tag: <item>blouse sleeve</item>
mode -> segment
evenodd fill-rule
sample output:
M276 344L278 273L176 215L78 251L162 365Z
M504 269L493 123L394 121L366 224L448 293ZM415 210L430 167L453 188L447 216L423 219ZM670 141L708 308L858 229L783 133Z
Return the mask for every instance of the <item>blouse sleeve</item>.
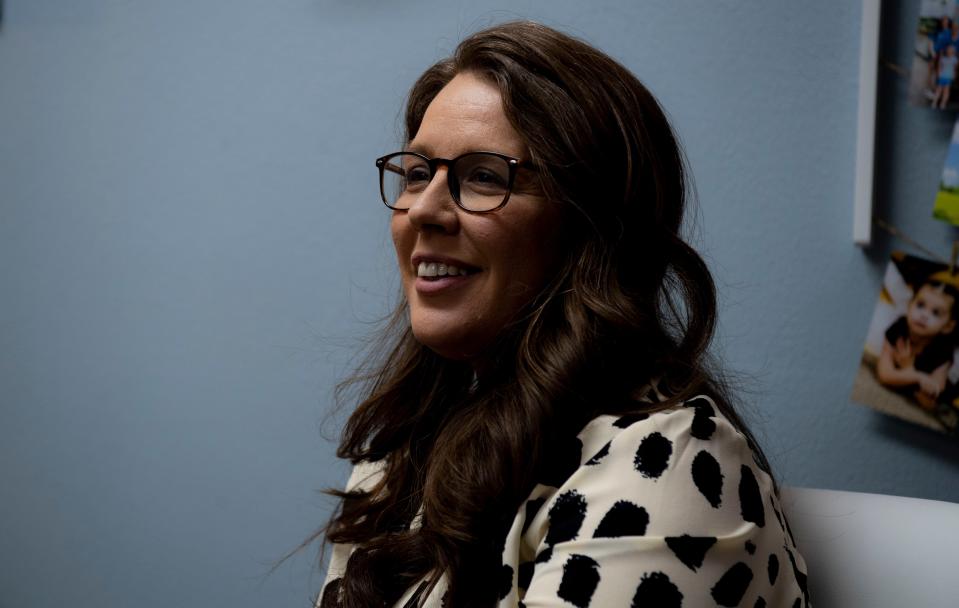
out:
M526 565L525 595L519 605L531 608L552 606L603 607L655 606L660 608L712 606L777 607L808 606L804 564L791 539L769 476L758 464L744 436L716 412L715 405L706 397L698 397L682 407L628 420L604 417L610 439L598 449L584 438L584 447L597 452L583 455L585 460L529 521L524 540L536 547L534 561Z
M329 565L321 594L317 598L315 606L319 608L326 593L337 593L339 582L345 571L346 565L354 548L352 544L333 544ZM382 462L360 462L354 466L345 487L345 491L358 490L368 490L377 483L382 475Z

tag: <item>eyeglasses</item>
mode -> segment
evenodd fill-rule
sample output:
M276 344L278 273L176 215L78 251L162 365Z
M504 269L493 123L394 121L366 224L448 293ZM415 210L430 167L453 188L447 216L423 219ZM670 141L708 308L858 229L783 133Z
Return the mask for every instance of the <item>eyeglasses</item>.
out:
M390 208L396 210L408 210L417 197L426 189L440 166L446 166L448 187L452 198L459 207L469 212L482 213L495 211L503 207L509 199L518 168L530 166L528 161L524 162L509 156L493 152L470 152L452 159L432 158L413 152L397 152L376 159L379 175L382 200Z

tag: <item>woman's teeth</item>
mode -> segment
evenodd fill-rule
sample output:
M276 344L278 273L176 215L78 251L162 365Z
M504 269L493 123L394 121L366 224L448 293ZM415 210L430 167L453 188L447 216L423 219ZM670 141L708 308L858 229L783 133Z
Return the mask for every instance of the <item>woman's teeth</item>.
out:
M465 275L469 272L456 266L440 263L431 263L421 262L417 268L417 277L431 277L454 276Z

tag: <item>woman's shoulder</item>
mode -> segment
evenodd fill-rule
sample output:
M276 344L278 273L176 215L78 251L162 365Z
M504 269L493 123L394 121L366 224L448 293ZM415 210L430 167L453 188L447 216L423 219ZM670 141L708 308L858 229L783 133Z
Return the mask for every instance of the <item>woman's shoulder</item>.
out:
M719 424L723 423L733 428L717 406L713 398L705 394L700 394L685 400L666 406L661 405L655 401L645 400L637 401L635 411L621 414L601 414L589 421L577 436L580 441L592 443L599 440L610 441L621 434L632 435L641 434L648 431L679 439L685 435L704 440L711 439Z
M581 440L593 440L597 437L605 437L608 441L619 435L634 435L646 432L656 432L666 437L682 440L686 437L703 441L718 440L716 444L728 446L729 442L737 443L740 439L745 441L745 436L725 416L713 397L704 393L695 395L685 400L664 407L654 400L637 402L637 407L634 412L613 415L609 414L602 414L591 420L582 430L579 435ZM663 396L661 401L667 400Z
M640 402L636 412L618 415L601 415L591 420L565 448L566 454L554 453L553 468L564 467L563 471L554 470L540 485L558 489L558 495L565 490L606 493L605 486L617 487L626 495L655 496L668 492L676 496L690 496L706 510L719 510L729 498L755 488L756 494L772 492L774 487L771 476L749 440L723 413L711 396L702 394L660 409L655 401L649 401L646 412ZM744 512L763 511L763 504L755 506L746 505ZM743 520L739 518L730 525L741 525Z
M805 565L792 539L771 478L745 437L708 395L700 395L655 411L618 415L600 415L587 424L568 448L578 458L567 458L567 474L535 488L514 522L521 575L517 585L536 601L563 594L567 570L587 558L601 581L608 579L612 584L594 587L595 605L626 605L659 584L696 605L791 605L797 597L807 604Z

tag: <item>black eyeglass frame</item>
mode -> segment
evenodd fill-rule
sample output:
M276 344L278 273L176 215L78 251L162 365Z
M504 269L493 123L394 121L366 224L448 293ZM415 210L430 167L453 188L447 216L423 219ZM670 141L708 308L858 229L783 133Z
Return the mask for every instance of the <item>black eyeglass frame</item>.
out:
M490 151L471 151L451 159L439 158L430 158L420 153L409 151L400 151L385 155L375 160L375 164L378 168L381 198L387 207L394 210L404 211L410 208L399 208L390 204L385 189L385 172L387 162L394 157L402 155L413 155L425 161L430 171L430 181L435 177L437 170L440 166L447 166L447 184L451 197L458 207L469 213L481 214L494 212L504 207L510 198L518 168L530 168L534 166L528 161L522 161L518 159L501 153ZM489 155L497 157L507 161L508 169L508 177L506 193L503 200L496 207L486 210L480 210L470 209L464 206L460 199L460 185L454 169L455 163L464 158L478 154Z

